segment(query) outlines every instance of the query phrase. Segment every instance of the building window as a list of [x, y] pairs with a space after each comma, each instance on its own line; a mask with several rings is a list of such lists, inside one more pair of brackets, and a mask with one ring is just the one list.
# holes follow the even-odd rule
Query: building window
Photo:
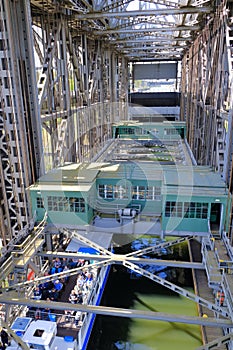
[[102, 185], [98, 185], [98, 194], [101, 198], [106, 199], [127, 199], [128, 197], [127, 188], [121, 185], [104, 185], [100, 184]]
[[112, 199], [113, 197], [113, 185], [102, 185], [102, 184], [98, 186], [98, 193], [101, 198], [108, 199]]
[[48, 211], [70, 212], [85, 212], [85, 202], [83, 198], [70, 197], [52, 196], [48, 196]]
[[132, 186], [131, 189], [131, 193], [132, 199], [137, 200], [142, 200], [146, 199], [146, 187], [144, 186]]
[[36, 200], [37, 208], [44, 208], [44, 206], [43, 199], [41, 197], [37, 197]]
[[75, 212], [85, 212], [85, 202], [83, 198], [76, 198], [74, 197], [72, 198], [73, 197], [69, 198], [69, 201], [70, 211]]
[[128, 197], [128, 193], [126, 187], [125, 187], [121, 185], [115, 185], [114, 187], [113, 185], [114, 194], [114, 198], [123, 199], [127, 199]]
[[208, 213], [208, 203], [190, 202], [185, 202], [184, 205], [184, 217], [187, 218], [196, 218], [207, 219]]
[[149, 200], [161, 200], [161, 189], [160, 187], [152, 186], [148, 186], [150, 187], [146, 187], [146, 199]]
[[58, 211], [58, 203], [59, 197], [55, 196], [48, 196], [48, 210], [51, 211]]
[[149, 131], [146, 130], [142, 128], [136, 128], [135, 130], [135, 134], [138, 135], [145, 135], [149, 134]]
[[165, 216], [168, 217], [182, 217], [182, 202], [168, 201], [166, 202], [165, 211]]
[[164, 130], [164, 134], [167, 135], [177, 135], [178, 133], [177, 129], [173, 128], [165, 128]]
[[135, 134], [135, 129], [130, 127], [123, 127], [121, 130], [121, 134], [126, 134], [130, 135]]
[[190, 202], [183, 202], [185, 203], [172, 201], [167, 201], [165, 207], [165, 216], [168, 217], [177, 217], [192, 218], [207, 219], [208, 213], [208, 203]]

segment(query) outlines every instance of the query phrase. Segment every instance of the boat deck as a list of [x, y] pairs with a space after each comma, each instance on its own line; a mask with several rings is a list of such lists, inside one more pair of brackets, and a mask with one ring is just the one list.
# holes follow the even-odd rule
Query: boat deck
[[[65, 313], [58, 315], [57, 322], [57, 331], [58, 331], [57, 335], [62, 337], [67, 336], [73, 336], [76, 340], [80, 327], [81, 326], [76, 325], [73, 317], [67, 318], [69, 317], [66, 317]], [[59, 299], [60, 302], [68, 302], [69, 296], [71, 291], [76, 283], [77, 277], [75, 274], [74, 276], [70, 276], [68, 282], [65, 287]], [[58, 313], [61, 313], [60, 309]]]

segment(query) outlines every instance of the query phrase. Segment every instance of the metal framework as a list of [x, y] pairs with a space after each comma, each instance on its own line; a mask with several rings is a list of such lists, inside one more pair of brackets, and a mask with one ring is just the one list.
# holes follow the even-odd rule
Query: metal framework
[[[48, 301], [34, 301], [30, 299], [30, 290], [40, 283], [77, 274], [83, 268], [80, 267], [51, 275], [47, 276], [36, 277], [32, 280], [27, 281], [20, 279], [22, 273], [27, 267], [32, 265], [34, 255], [41, 250], [42, 243], [44, 243], [42, 237], [43, 231], [40, 227], [34, 238], [35, 246], [32, 245], [32, 236], [30, 239], [30, 245], [25, 242], [20, 251], [17, 245], [12, 253], [13, 259], [8, 269], [3, 265], [1, 277], [2, 280], [12, 272], [14, 275], [14, 282], [2, 288], [2, 294], [0, 297], [0, 303], [15, 305], [44, 306]], [[95, 243], [91, 241], [86, 237], [80, 234], [76, 231], [71, 231], [64, 228], [64, 232], [71, 238], [75, 238], [82, 243], [99, 251], [102, 255], [101, 259], [97, 257], [97, 261], [91, 266], [98, 267], [114, 264], [121, 264], [127, 268], [138, 273], [191, 300], [210, 310], [216, 315], [230, 319], [227, 327], [231, 327], [231, 314], [220, 306], [212, 303], [209, 301], [156, 275], [139, 266], [138, 264], [148, 264], [148, 259], [140, 258], [136, 257], [149, 252], [148, 248], [143, 249], [134, 253], [126, 254], [115, 254]], [[163, 243], [150, 247], [150, 252], [156, 252], [162, 248], [169, 247], [194, 238], [192, 235], [188, 237], [180, 239], [167, 243]], [[118, 310], [118, 315], [129, 314], [125, 317], [139, 317], [144, 314], [139, 312], [129, 312]], [[96, 310], [96, 313], [102, 313], [97, 307], [81, 305], [81, 311], [87, 311]], [[78, 258], [79, 254], [61, 253], [57, 252], [53, 254], [59, 256], [74, 257]], [[51, 303], [52, 306], [56, 305], [56, 308], [64, 310], [67, 309], [67, 304], [57, 303]], [[196, 267], [194, 263], [184, 264], [177, 262], [176, 266], [192, 268]], [[195, 323], [201, 321], [190, 321], [194, 318], [188, 318], [184, 317], [187, 323]], [[160, 261], [155, 259], [151, 259], [151, 263], [164, 265]], [[87, 254], [85, 259], [93, 259], [93, 255]], [[39, 254], [42, 256], [50, 255], [43, 252]], [[152, 319], [159, 319], [155, 314]], [[111, 311], [107, 311], [103, 314], [111, 313]], [[213, 323], [217, 326], [218, 320]], [[150, 318], [150, 316], [145, 316], [145, 318]], [[203, 265], [198, 268], [204, 268]], [[29, 298], [25, 299], [28, 294]], [[226, 326], [223, 322], [222, 326]], [[51, 253], [50, 259], [53, 256]], [[171, 266], [174, 264], [171, 261]], [[41, 269], [43, 272], [43, 265]], [[14, 290], [17, 292], [10, 292]], [[164, 315], [164, 320], [166, 319]]]
[[[75, 162], [90, 161], [111, 137], [111, 126], [113, 122], [128, 118], [129, 63], [153, 61], [182, 61], [181, 100], [181, 119], [187, 120], [188, 140], [198, 164], [209, 165], [221, 173], [229, 188], [229, 196], [232, 196], [233, 153], [232, 130], [232, 76], [233, 14], [232, 1], [220, 0], [165, 0], [143, 1], [123, 0], [119, 1], [101, 0], [96, 1], [74, 0], [0, 0], [0, 189], [0, 228], [2, 272], [1, 279], [4, 285], [5, 278], [13, 269], [16, 274], [15, 287], [26, 286], [25, 277], [32, 266], [39, 275], [38, 266], [42, 266], [42, 254], [37, 254], [43, 244], [48, 243], [41, 229], [34, 230], [34, 222], [27, 191], [28, 186], [47, 170], [70, 161]], [[166, 283], [138, 268], [136, 262], [141, 261], [140, 254], [117, 257], [103, 251], [99, 264], [122, 263], [159, 283]], [[166, 284], [170, 288], [225, 316], [220, 309], [194, 295], [189, 294], [173, 285]], [[229, 227], [225, 228], [229, 242], [232, 246], [232, 206], [229, 210]], [[30, 264], [25, 259], [25, 249], [21, 251], [20, 259], [14, 249], [21, 250], [22, 244], [30, 256]], [[186, 268], [202, 268], [202, 265], [187, 264]], [[230, 340], [226, 337], [219, 340], [221, 344]], [[33, 248], [30, 252], [30, 238], [33, 242]], [[208, 321], [203, 319], [201, 324], [207, 325]], [[7, 297], [0, 299], [8, 304]], [[5, 258], [10, 253], [10, 260]], [[210, 343], [209, 348], [216, 345]], [[228, 328], [232, 326], [226, 322]]]
[[[199, 325], [203, 327], [212, 327], [229, 331], [233, 326], [232, 320], [233, 318], [233, 305], [232, 293], [226, 285], [225, 294], [228, 290], [229, 297], [232, 301], [224, 308], [216, 303], [213, 303], [150, 272], [139, 266], [144, 264], [148, 265], [148, 259], [140, 258], [141, 255], [158, 252], [162, 249], [170, 247], [184, 242], [196, 238], [200, 241], [200, 237], [191, 236], [184, 237], [168, 242], [162, 243], [127, 254], [115, 254], [88, 239], [88, 234], [81, 235], [74, 230], [63, 229], [63, 233], [70, 239], [73, 238], [78, 239], [81, 243], [89, 246], [99, 251], [101, 255], [86, 254], [86, 259], [97, 260], [91, 266], [97, 268], [113, 264], [120, 264], [133, 271], [134, 271], [195, 302], [200, 306], [210, 311], [212, 316], [206, 317], [193, 317], [168, 314], [158, 312], [131, 310], [119, 308], [90, 305], [72, 305], [62, 302], [52, 302], [36, 300], [31, 299], [32, 291], [38, 284], [64, 277], [75, 275], [84, 268], [79, 267], [44, 277], [43, 272], [48, 268], [47, 261], [55, 256], [66, 257], [81, 257], [79, 253], [67, 253], [55, 251], [53, 253], [41, 251], [48, 233], [43, 223], [42, 223], [29, 238], [20, 245], [15, 245], [10, 256], [2, 266], [1, 273], [2, 289], [1, 287], [0, 301], [1, 305], [5, 305], [5, 311], [1, 310], [9, 322], [16, 312], [25, 310], [25, 307], [34, 307], [39, 308], [48, 307], [51, 309], [80, 311], [84, 313], [90, 313], [131, 318], [141, 318], [151, 320], [158, 320], [168, 322], [175, 322], [193, 324]], [[231, 333], [210, 342], [199, 349], [211, 349], [216, 346], [220, 346], [225, 344], [231, 342]], [[205, 265], [185, 262], [170, 262], [167, 265], [188, 268], [195, 268], [204, 269]], [[25, 281], [25, 273], [27, 274], [30, 267], [36, 272], [36, 277], [32, 280]], [[156, 259], [151, 259], [151, 264], [164, 265], [164, 261]], [[24, 348], [27, 349], [25, 344], [13, 334], [15, 341]], [[10, 284], [3, 284], [4, 279], [8, 279], [11, 274], [13, 279]], [[206, 236], [203, 241], [210, 245]], [[231, 276], [227, 274], [227, 277], [230, 283]], [[55, 233], [49, 232], [49, 238]], [[47, 258], [47, 260], [41, 260], [40, 257]], [[1, 323], [8, 328], [7, 324]], [[40, 269], [36, 269], [40, 264]]]

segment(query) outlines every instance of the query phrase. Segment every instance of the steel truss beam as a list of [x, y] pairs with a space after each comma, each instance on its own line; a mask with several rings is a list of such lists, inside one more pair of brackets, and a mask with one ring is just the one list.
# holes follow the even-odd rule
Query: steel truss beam
[[94, 12], [83, 14], [78, 14], [77, 13], [76, 18], [80, 20], [94, 19], [105, 18], [116, 18], [142, 17], [147, 16], [154, 17], [164, 15], [164, 16], [169, 15], [193, 14], [196, 13], [210, 13], [212, 8], [208, 7], [183, 7], [178, 9], [172, 8], [173, 9], [166, 8], [162, 8], [164, 9], [159, 8], [147, 10], [130, 11], [114, 12], [106, 12], [102, 11], [98, 12]]
[[[175, 260], [173, 261], [169, 260], [151, 259], [132, 257], [128, 257], [127, 261], [137, 264], [154, 265], [160, 266], [175, 267], [185, 268], [198, 269], [203, 269], [205, 268], [203, 264], [202, 263], [198, 263], [179, 261]], [[68, 253], [60, 252], [56, 251], [54, 252], [46, 251], [48, 252], [42, 252], [37, 254], [40, 256], [53, 258], [57, 257], [64, 258], [72, 258], [81, 259], [83, 258], [83, 254], [75, 253]], [[85, 254], [85, 259], [89, 260], [104, 261], [110, 258], [108, 255], [103, 255]], [[125, 255], [119, 255], [119, 259], [124, 259]]]
[[13, 292], [8, 292], [8, 295], [0, 295], [0, 303], [10, 304], [17, 305], [23, 305], [31, 307], [42, 308], [48, 308], [56, 310], [66, 310], [86, 312], [103, 315], [124, 317], [125, 318], [138, 318], [150, 320], [158, 320], [168, 322], [176, 322], [188, 324], [193, 324], [214, 327], [229, 328], [233, 328], [233, 324], [232, 321], [228, 320], [212, 318], [195, 317], [189, 316], [182, 316], [176, 315], [157, 312], [128, 309], [109, 307], [89, 305], [78, 304], [74, 304], [61, 302], [54, 302], [48, 301], [34, 300], [20, 297], [16, 294], [11, 293]]
[[184, 31], [196, 31], [200, 30], [200, 25], [188, 26], [182, 25], [184, 26], [173, 27], [167, 26], [162, 27], [158, 27], [156, 28], [155, 26], [151, 27], [144, 28], [124, 29], [117, 29], [119, 28], [111, 29], [107, 29], [99, 30], [95, 31], [95, 35], [112, 34], [124, 34], [128, 33], [130, 34], [135, 33], [133, 34], [144, 33], [145, 35], [148, 33], [152, 33], [157, 32], [159, 33], [165, 31], [171, 32]]
[[[99, 267], [108, 265], [113, 264], [121, 264], [127, 268], [162, 285], [175, 292], [203, 306], [216, 313], [228, 318], [230, 317], [229, 313], [221, 307], [211, 303], [203, 298], [200, 297], [158, 276], [145, 270], [137, 265], [137, 263], [142, 263], [143, 259], [136, 258], [131, 256], [132, 253], [124, 255], [122, 254], [115, 254], [111, 252], [97, 244], [91, 241], [86, 237], [77, 233], [76, 231], [72, 231], [67, 229], [62, 229], [65, 233], [70, 235], [71, 238], [75, 238], [87, 245], [99, 251], [100, 253], [105, 254], [104, 260], [96, 263], [91, 266]], [[51, 276], [40, 277], [35, 279], [32, 281], [28, 281], [12, 285], [10, 288], [13, 289], [21, 290], [30, 285], [34, 285], [48, 280], [55, 279], [62, 277], [66, 277], [77, 273], [82, 270], [82, 267], [55, 274]], [[156, 251], [164, 245], [165, 246], [166, 242], [157, 246], [152, 247], [141, 250], [137, 253], [140, 255], [146, 252]], [[168, 242], [166, 247], [182, 242], [186, 239], [184, 237], [173, 242]], [[136, 263], [131, 262], [132, 260]], [[156, 259], [155, 262], [156, 265]]]
[[[74, 32], [86, 34], [92, 37], [97, 37], [106, 33], [105, 39], [107, 44], [112, 41], [115, 34], [125, 34], [129, 32], [123, 30], [126, 26], [137, 37], [139, 29], [144, 30], [140, 33], [146, 33], [143, 27], [145, 26], [152, 31], [156, 29], [155, 25], [159, 26], [160, 32], [166, 30], [171, 27], [182, 35], [182, 31], [188, 30], [193, 32], [192, 41], [194, 40], [195, 32], [201, 28], [198, 25], [202, 26], [203, 20], [213, 13], [213, 7], [210, 2], [204, 1], [197, 1], [194, 3], [187, 1], [182, 5], [176, 2], [160, 0], [161, 1], [153, 1], [139, 2], [138, 6], [138, 10], [127, 10], [131, 4], [132, 0], [113, 1], [115, 2], [106, 5], [106, 1], [98, 1], [92, 4], [84, 0], [68, 0], [60, 2], [49, 0], [45, 2], [34, 0], [30, 0], [33, 7], [32, 15], [38, 17], [39, 13], [59, 14], [66, 17], [68, 10], [69, 16], [68, 22], [72, 23], [72, 31]], [[135, 49], [134, 55], [124, 55], [128, 58], [137, 58], [143, 60], [143, 56]], [[166, 58], [173, 57], [173, 52], [169, 52], [164, 56], [160, 53], [161, 59]], [[183, 53], [180, 52], [176, 55], [181, 59]], [[124, 51], [119, 50], [116, 52], [124, 54]], [[155, 23], [156, 17], [159, 22]], [[187, 48], [187, 40], [186, 45], [183, 51]]]
[[128, 40], [127, 38], [123, 39], [113, 39], [113, 43], [121, 46], [122, 44], [122, 47], [126, 47], [125, 44], [140, 44], [145, 43], [143, 44], [152, 43], [160, 43], [161, 45], [169, 43], [172, 45], [174, 41], [175, 42], [186, 42], [188, 38], [184, 37], [183, 38], [181, 37], [168, 38], [161, 36], [151, 36], [147, 38], [134, 39]]

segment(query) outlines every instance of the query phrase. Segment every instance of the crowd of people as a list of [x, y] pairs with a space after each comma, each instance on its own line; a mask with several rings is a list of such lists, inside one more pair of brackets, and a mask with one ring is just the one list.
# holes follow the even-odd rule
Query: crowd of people
[[[77, 267], [82, 267], [81, 271], [77, 276], [76, 282], [71, 291], [67, 302], [74, 304], [82, 304], [88, 302], [88, 296], [93, 286], [93, 282], [97, 274], [97, 270], [93, 268], [88, 260], [80, 259], [61, 259], [57, 257], [52, 262], [49, 271], [45, 273], [45, 276], [51, 276], [51, 279], [44, 282], [35, 287], [32, 298], [36, 300], [56, 301], [60, 301], [61, 294], [68, 282], [69, 277], [65, 277], [54, 279], [53, 275], [57, 273], [63, 272], [69, 269]], [[49, 308], [42, 309], [38, 308], [30, 311], [34, 311], [36, 319], [54, 320], [54, 315]], [[77, 324], [81, 317], [81, 313], [79, 312], [75, 313], [70, 310], [65, 310], [66, 320], [68, 320], [72, 317], [74, 318]]]
[[[76, 281], [76, 283], [69, 296], [69, 302], [73, 304], [86, 304], [88, 300], [88, 296], [93, 286], [93, 282], [96, 276], [96, 272], [94, 269], [90, 270], [88, 269], [90, 268], [84, 268], [81, 273], [78, 274]], [[70, 310], [65, 310], [66, 318], [68, 321], [72, 315], [73, 316], [74, 316], [74, 312]], [[75, 314], [75, 320], [80, 319], [81, 313], [79, 312]], [[78, 315], [79, 317], [76, 316]]]

